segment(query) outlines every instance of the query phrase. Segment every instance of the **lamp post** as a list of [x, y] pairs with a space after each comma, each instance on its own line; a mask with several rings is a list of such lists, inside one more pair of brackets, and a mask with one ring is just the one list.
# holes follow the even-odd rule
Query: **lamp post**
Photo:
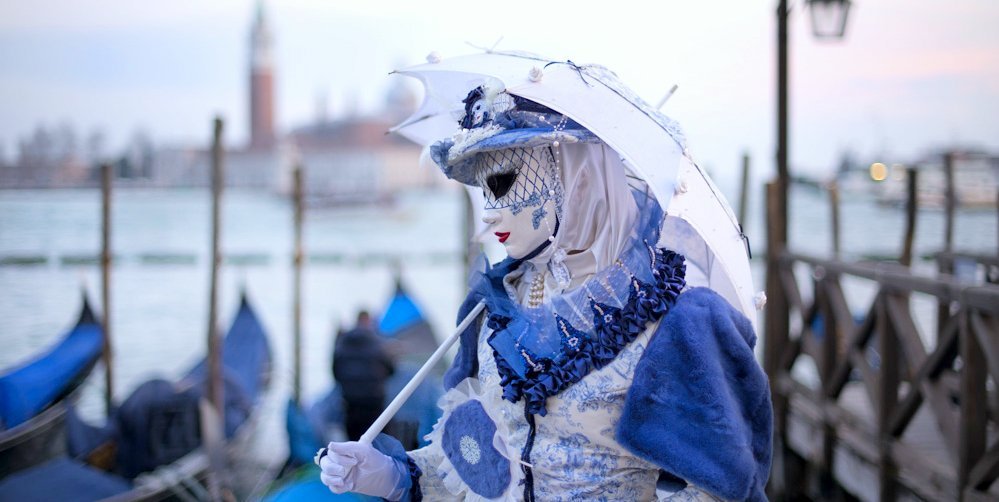
[[813, 36], [819, 39], [842, 39], [845, 33], [846, 24], [851, 4], [850, 0], [808, 0]]
[[[788, 0], [780, 0], [777, 9], [777, 25], [778, 29], [777, 58], [777, 170], [781, 191], [783, 195], [780, 209], [782, 214], [787, 214], [786, 199], [787, 184], [789, 179], [788, 164], [788, 24]], [[840, 39], [845, 35], [846, 22], [851, 4], [851, 0], [806, 0], [810, 13], [813, 36], [819, 39]], [[783, 230], [781, 243], [786, 243], [786, 226]]]
[[[789, 315], [787, 298], [780, 283], [779, 257], [787, 245], [788, 204], [787, 200], [790, 178], [788, 166], [788, 0], [779, 0], [776, 12], [777, 18], [777, 134], [776, 146], [777, 181], [768, 188], [768, 238], [766, 282], [767, 306], [765, 313], [765, 332], [764, 367], [770, 378], [778, 375], [782, 353], [789, 341]], [[805, 0], [810, 9], [813, 35], [820, 39], [838, 39], [843, 36], [851, 0]], [[784, 442], [784, 437], [775, 436], [774, 466], [776, 478], [776, 490], [781, 492], [788, 488], [782, 449]], [[787, 403], [777, 385], [771, 385], [777, 434], [783, 435]]]

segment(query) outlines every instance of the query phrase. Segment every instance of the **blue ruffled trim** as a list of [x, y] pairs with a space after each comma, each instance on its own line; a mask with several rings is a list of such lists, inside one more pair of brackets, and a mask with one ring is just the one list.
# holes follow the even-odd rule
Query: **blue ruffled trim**
[[409, 496], [408, 500], [412, 502], [419, 502], [423, 499], [420, 487], [419, 480], [422, 475], [422, 471], [412, 458], [407, 455], [407, 464], [411, 482], [411, 486], [409, 492]]
[[[493, 351], [505, 399], [515, 403], [523, 397], [527, 412], [544, 416], [546, 412], [545, 400], [582, 379], [591, 372], [602, 368], [612, 361], [620, 351], [641, 334], [650, 323], [657, 322], [674, 304], [685, 284], [685, 265], [683, 256], [669, 250], [661, 248], [653, 250], [652, 276], [655, 282], [648, 284], [633, 278], [627, 302], [622, 308], [614, 308], [591, 300], [590, 305], [593, 316], [594, 332], [589, 334], [573, 327], [568, 321], [556, 315], [556, 320], [565, 340], [576, 340], [575, 345], [565, 343], [563, 352], [554, 360], [541, 357], [531, 357], [532, 364], [523, 378], [518, 375], [502, 356]], [[487, 320], [488, 326], [494, 330], [490, 340], [504, 330], [512, 319], [501, 314], [491, 312]], [[646, 247], [653, 249], [645, 240]]]

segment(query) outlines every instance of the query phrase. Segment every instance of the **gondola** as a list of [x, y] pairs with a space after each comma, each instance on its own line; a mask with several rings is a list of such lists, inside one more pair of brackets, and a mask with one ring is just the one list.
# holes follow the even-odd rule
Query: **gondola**
[[[272, 358], [269, 340], [263, 327], [244, 294], [238, 311], [223, 341], [222, 356], [225, 403], [223, 416], [218, 418], [207, 401], [208, 383], [207, 360], [199, 361], [178, 381], [153, 379], [140, 384], [117, 408], [104, 427], [93, 427], [77, 419], [67, 420], [68, 454], [45, 463], [10, 475], [0, 481], [0, 500], [120, 501], [199, 500], [209, 498], [213, 487], [228, 485], [217, 468], [226, 456], [249, 443], [256, 411], [269, 382]], [[207, 425], [221, 418], [223, 434]]]
[[0, 375], [0, 479], [13, 472], [19, 471], [65, 453], [64, 428], [68, 403], [76, 397], [82, 383], [91, 372], [102, 353], [104, 333], [84, 294], [80, 316], [76, 324], [61, 337], [58, 342], [27, 360], [3, 371]]
[[[286, 422], [289, 444], [289, 457], [282, 474], [264, 500], [268, 502], [279, 502], [295, 500], [326, 500], [335, 501], [370, 500], [371, 498], [353, 494], [335, 495], [321, 484], [318, 470], [312, 462], [315, 452], [330, 441], [347, 439], [342, 425], [343, 413], [341, 397], [338, 387], [334, 387], [306, 409], [291, 399], [288, 404]], [[396, 362], [396, 371], [387, 384], [387, 403], [400, 391], [437, 347], [438, 342], [429, 323], [416, 303], [397, 278], [394, 292], [386, 307], [378, 325], [378, 334], [383, 337], [386, 349]], [[424, 444], [422, 437], [429, 433], [440, 415], [437, 402], [443, 392], [441, 380], [444, 369], [443, 365], [432, 372], [395, 416], [385, 431], [400, 440], [408, 450]]]

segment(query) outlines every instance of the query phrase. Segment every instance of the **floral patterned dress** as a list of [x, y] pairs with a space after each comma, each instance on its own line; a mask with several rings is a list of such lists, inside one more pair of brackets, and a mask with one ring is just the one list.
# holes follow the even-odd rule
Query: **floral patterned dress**
[[616, 500], [639, 501], [670, 497], [676, 500], [713, 500], [712, 496], [692, 486], [675, 493], [657, 492], [660, 467], [632, 453], [616, 440], [616, 431], [637, 366], [661, 319], [686, 286], [684, 257], [653, 245], [658, 242], [657, 215], [654, 211], [636, 225], [632, 244], [614, 265], [566, 294], [550, 281], [544, 281], [549, 300], [542, 307], [528, 308], [528, 285], [540, 272], [528, 263], [501, 275], [504, 290], [486, 305], [490, 308], [477, 334], [475, 370], [446, 393], [440, 403], [444, 413], [429, 437], [431, 444], [407, 454], [419, 471], [419, 490], [427, 500]]

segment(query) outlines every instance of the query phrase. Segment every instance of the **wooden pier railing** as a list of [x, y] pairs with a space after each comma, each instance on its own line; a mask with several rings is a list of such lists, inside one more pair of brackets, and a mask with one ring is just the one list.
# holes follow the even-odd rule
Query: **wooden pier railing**
[[[772, 476], [772, 497], [784, 499], [801, 493], [820, 498], [840, 498], [846, 494], [866, 500], [894, 500], [915, 497], [928, 500], [999, 500], [999, 385], [999, 284], [960, 282], [950, 274], [932, 278], [913, 275], [907, 267], [888, 263], [852, 263], [814, 258], [785, 251], [776, 257], [776, 269], [789, 320], [785, 333], [768, 331], [766, 352], [779, 355], [768, 364], [775, 407], [775, 458]], [[977, 264], [994, 268], [996, 260], [988, 256]], [[940, 261], [953, 260], [954, 256], [946, 253]]]

